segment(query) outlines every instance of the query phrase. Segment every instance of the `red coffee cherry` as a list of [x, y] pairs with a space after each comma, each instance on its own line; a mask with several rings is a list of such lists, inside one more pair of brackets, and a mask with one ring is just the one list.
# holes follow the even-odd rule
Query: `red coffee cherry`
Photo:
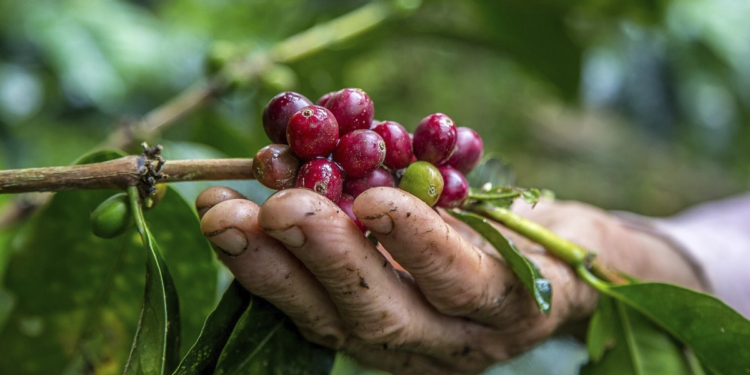
[[287, 144], [286, 130], [289, 119], [294, 113], [307, 106], [312, 105], [311, 101], [302, 95], [294, 92], [282, 92], [271, 99], [264, 109], [262, 116], [262, 122], [265, 131], [272, 143], [283, 144]]
[[253, 174], [257, 181], [269, 188], [279, 190], [295, 186], [297, 175], [301, 162], [294, 154], [289, 145], [275, 144], [271, 144], [260, 149], [253, 159]]
[[483, 142], [479, 134], [471, 128], [465, 127], [457, 127], [457, 138], [456, 149], [446, 164], [453, 167], [462, 173], [467, 174], [473, 170], [481, 161], [483, 153]]
[[412, 144], [407, 130], [399, 123], [391, 121], [387, 121], [379, 123], [371, 129], [379, 134], [384, 140], [386, 148], [386, 155], [384, 161], [384, 165], [389, 168], [394, 170], [407, 167], [410, 163], [413, 157]]
[[386, 153], [386, 147], [382, 137], [372, 130], [364, 130], [360, 129], [344, 134], [340, 139], [333, 153], [333, 159], [343, 170], [348, 178], [357, 178], [362, 177], [375, 170], [383, 163]]
[[347, 194], [343, 194], [337, 204], [354, 222], [360, 230], [360, 231], [364, 233], [367, 231], [367, 227], [354, 215], [352, 210], [353, 202], [355, 198], [352, 196]]
[[389, 171], [381, 167], [360, 178], [345, 178], [343, 190], [345, 194], [349, 194], [355, 198], [368, 189], [374, 187], [395, 187], [395, 182], [394, 178]]
[[300, 158], [304, 160], [328, 156], [334, 149], [338, 140], [339, 131], [337, 122], [332, 113], [323, 107], [315, 105], [310, 105], [293, 114], [289, 120], [287, 128], [287, 140], [293, 152]]
[[335, 116], [339, 124], [339, 132], [340, 136], [357, 129], [369, 129], [374, 115], [374, 108], [373, 103], [369, 96], [361, 89], [351, 88], [347, 88], [339, 91], [332, 95], [325, 105]]
[[325, 107], [328, 101], [336, 92], [330, 92], [325, 94], [318, 99], [315, 104], [320, 106], [324, 106]]
[[454, 121], [446, 115], [441, 113], [435, 113], [428, 116], [421, 120], [414, 133], [413, 138], [413, 148], [414, 154], [418, 160], [429, 162], [436, 166], [444, 165], [453, 153], [456, 145], [457, 137], [456, 127]]
[[317, 158], [304, 163], [300, 169], [297, 178], [296, 187], [310, 189], [334, 202], [338, 202], [341, 197], [343, 188], [343, 177], [341, 171], [337, 165], [331, 161], [323, 158]]
[[463, 174], [454, 168], [447, 166], [438, 167], [444, 183], [442, 193], [437, 202], [437, 206], [447, 208], [452, 208], [459, 207], [467, 199], [469, 192], [469, 185]]

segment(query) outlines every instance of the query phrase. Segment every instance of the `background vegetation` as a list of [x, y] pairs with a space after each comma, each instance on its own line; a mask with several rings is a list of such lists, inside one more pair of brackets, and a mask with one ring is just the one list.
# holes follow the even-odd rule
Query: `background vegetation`
[[[486, 150], [501, 154], [516, 172], [516, 185], [550, 188], [562, 199], [576, 199], [603, 207], [652, 215], [670, 215], [693, 203], [745, 191], [750, 184], [750, 43], [750, 3], [738, 0], [633, 1], [573, 0], [426, 0], [411, 16], [393, 19], [358, 38], [275, 69], [258, 80], [216, 99], [147, 142], [165, 144], [167, 158], [220, 157], [250, 157], [268, 141], [260, 125], [260, 112], [270, 97], [283, 90], [297, 90], [314, 100], [324, 93], [346, 87], [360, 87], [370, 94], [376, 105], [376, 119], [398, 121], [411, 130], [428, 113], [445, 112], [460, 125], [474, 127], [484, 137]], [[316, 0], [237, 1], [175, 0], [43, 0], [0, 2], [0, 169], [69, 164], [104, 140], [116, 128], [138, 118], [205, 76], [206, 55], [260, 51], [291, 35], [364, 5], [366, 1]], [[260, 201], [268, 192], [245, 182], [234, 186]], [[181, 184], [176, 187], [191, 200], [206, 184]], [[18, 200], [34, 199], [34, 195], [13, 197], [0, 195], [0, 212]], [[0, 293], [0, 319], [10, 305]], [[7, 257], [14, 246], [3, 246], [0, 260]], [[12, 235], [2, 230], [2, 241]]]

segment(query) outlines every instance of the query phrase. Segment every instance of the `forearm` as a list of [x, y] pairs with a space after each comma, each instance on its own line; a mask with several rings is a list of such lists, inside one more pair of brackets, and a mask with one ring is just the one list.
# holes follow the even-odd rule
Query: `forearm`
[[642, 231], [650, 233], [670, 243], [683, 254], [695, 268], [695, 272], [702, 278], [706, 289], [746, 316], [750, 316], [750, 258], [750, 194], [739, 197], [708, 203], [695, 207], [673, 217], [664, 219], [647, 218], [628, 215], [626, 220]]

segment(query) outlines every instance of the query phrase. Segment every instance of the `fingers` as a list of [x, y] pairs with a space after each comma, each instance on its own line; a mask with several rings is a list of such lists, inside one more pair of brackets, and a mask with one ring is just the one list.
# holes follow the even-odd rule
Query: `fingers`
[[516, 278], [503, 263], [477, 249], [443, 221], [438, 213], [414, 197], [398, 189], [378, 188], [368, 190], [355, 200], [354, 212], [391, 254], [413, 277], [428, 300], [442, 313], [457, 316], [466, 316], [479, 321], [492, 324], [497, 322], [497, 315], [501, 312], [504, 301], [510, 289], [518, 287]]
[[[235, 199], [214, 203], [228, 196], [217, 194], [204, 200], [206, 206], [214, 205], [203, 217], [201, 228], [217, 249], [218, 256], [232, 271], [244, 287], [275, 305], [290, 317], [308, 339], [326, 346], [344, 350], [363, 361], [399, 374], [430, 374], [477, 373], [492, 363], [509, 358], [547, 336], [556, 327], [552, 320], [540, 314], [529, 295], [502, 261], [480, 250], [459, 234], [465, 232], [474, 243], [482, 247], [487, 243], [459, 223], [455, 230], [435, 211], [408, 194], [396, 189], [379, 188], [363, 193], [355, 202], [354, 211], [409, 274], [397, 272], [371, 242], [363, 236], [351, 219], [332, 202], [308, 190], [290, 189], [277, 192], [260, 207], [247, 200]], [[551, 260], [534, 253], [545, 272]], [[553, 306], [559, 305], [558, 285], [554, 285]]]
[[480, 348], [472, 347], [473, 338], [485, 332], [485, 328], [463, 319], [440, 314], [425, 300], [414, 284], [400, 276], [343, 211], [330, 201], [309, 190], [290, 189], [277, 192], [265, 202], [258, 216], [258, 224], [269, 234], [280, 240], [304, 264], [323, 286], [337, 307], [339, 314], [354, 336], [366, 343], [390, 349], [400, 349], [459, 364], [464, 368], [483, 367], [492, 362]]
[[251, 292], [267, 300], [288, 315], [306, 337], [312, 341], [333, 348], [340, 348], [349, 334], [339, 318], [335, 307], [320, 283], [315, 278], [281, 243], [265, 234], [257, 223], [257, 215], [259, 208], [256, 204], [247, 200], [233, 199], [218, 203], [205, 214], [201, 222], [201, 230], [215, 246], [220, 259], [231, 271], [242, 285]]
[[195, 204], [199, 217], [202, 218], [208, 210], [218, 203], [231, 199], [246, 199], [242, 194], [228, 187], [214, 186], [206, 189], [197, 196]]

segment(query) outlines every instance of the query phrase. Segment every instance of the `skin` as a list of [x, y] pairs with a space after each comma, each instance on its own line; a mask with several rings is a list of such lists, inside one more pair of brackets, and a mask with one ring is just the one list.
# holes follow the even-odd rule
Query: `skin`
[[[376, 248], [337, 205], [309, 190], [290, 189], [277, 192], [260, 207], [244, 198], [202, 203], [213, 206], [204, 215], [200, 227], [217, 251], [218, 256], [244, 287], [274, 304], [291, 318], [308, 340], [346, 352], [363, 364], [398, 374], [477, 374], [489, 366], [522, 353], [549, 336], [560, 333], [579, 333], [597, 304], [597, 293], [578, 278], [568, 266], [546, 253], [543, 248], [498, 226], [553, 284], [552, 312], [547, 316], [539, 312], [528, 292], [481, 236], [443, 212], [434, 210], [413, 196], [394, 188], [371, 188], [354, 201], [353, 212], [379, 240], [381, 248]], [[542, 202], [533, 209], [521, 202], [515, 210], [522, 215], [583, 246], [600, 251], [601, 259], [610, 265], [645, 280], [664, 281], [702, 290], [701, 283], [691, 264], [665, 242], [651, 235], [630, 229], [608, 213], [576, 202]], [[217, 200], [228, 196], [214, 194]]]

